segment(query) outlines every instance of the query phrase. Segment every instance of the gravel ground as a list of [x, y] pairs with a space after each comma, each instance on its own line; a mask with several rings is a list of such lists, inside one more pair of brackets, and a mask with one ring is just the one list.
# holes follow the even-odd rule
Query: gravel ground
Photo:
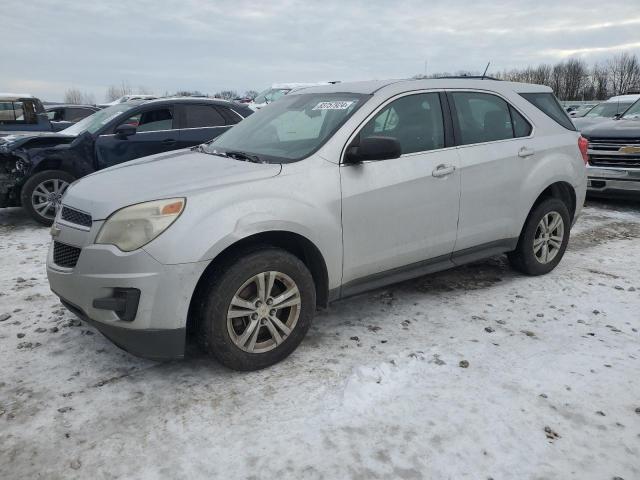
[[365, 294], [335, 304], [319, 314], [307, 338], [289, 359], [269, 369], [246, 374], [231, 372], [197, 354], [182, 362], [160, 363], [139, 359], [123, 352], [63, 308], [48, 288], [44, 267], [49, 231], [30, 222], [19, 208], [0, 211], [0, 479], [144, 478], [447, 479], [639, 479], [640, 471], [640, 205], [627, 202], [590, 202], [572, 233], [570, 248], [558, 268], [548, 276], [532, 278], [513, 273], [502, 256]]

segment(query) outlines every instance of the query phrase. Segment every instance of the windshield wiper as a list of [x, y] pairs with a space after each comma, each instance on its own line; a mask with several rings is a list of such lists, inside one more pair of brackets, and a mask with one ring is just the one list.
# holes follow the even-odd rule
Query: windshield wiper
[[245, 152], [239, 151], [226, 151], [226, 156], [237, 160], [246, 161], [253, 163], [266, 163], [260, 159], [257, 155], [249, 154]]

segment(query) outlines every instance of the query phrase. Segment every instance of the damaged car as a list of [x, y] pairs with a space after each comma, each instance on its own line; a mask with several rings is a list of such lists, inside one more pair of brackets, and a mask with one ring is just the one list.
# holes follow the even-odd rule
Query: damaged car
[[202, 98], [167, 98], [148, 101], [140, 100], [114, 105], [101, 110], [57, 133], [47, 132], [19, 135], [11, 135], [0, 139], [0, 207], [23, 206], [33, 219], [44, 225], [50, 225], [55, 217], [56, 210], [67, 187], [75, 180], [93, 172], [140, 157], [194, 146], [213, 139], [253, 112], [247, 107], [221, 100]]

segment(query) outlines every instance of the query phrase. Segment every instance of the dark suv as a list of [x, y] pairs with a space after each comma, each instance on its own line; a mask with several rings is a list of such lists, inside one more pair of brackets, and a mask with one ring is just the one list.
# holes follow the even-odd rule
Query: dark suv
[[23, 206], [36, 221], [46, 225], [51, 224], [62, 196], [68, 185], [76, 179], [98, 170], [141, 157], [201, 144], [216, 137], [252, 113], [251, 109], [241, 105], [219, 100], [203, 98], [167, 98], [149, 101], [135, 101], [114, 105], [99, 111], [60, 132], [8, 136], [0, 139], [0, 207]]

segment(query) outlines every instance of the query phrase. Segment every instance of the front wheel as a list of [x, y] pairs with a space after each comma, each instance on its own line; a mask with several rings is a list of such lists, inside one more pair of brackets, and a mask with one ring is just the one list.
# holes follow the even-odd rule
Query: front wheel
[[508, 254], [509, 261], [515, 269], [529, 275], [540, 275], [548, 273], [555, 268], [563, 256], [568, 244], [570, 232], [570, 215], [564, 202], [554, 197], [541, 202], [533, 209], [528, 218], [519, 239], [516, 249]]
[[64, 171], [56, 170], [46, 170], [35, 174], [26, 181], [21, 191], [21, 203], [23, 207], [35, 221], [48, 226], [52, 224], [56, 214], [57, 209], [61, 204], [61, 199], [68, 187], [75, 179], [72, 175]]
[[229, 368], [247, 371], [265, 368], [286, 358], [300, 343], [308, 331], [315, 311], [316, 295], [313, 278], [303, 262], [293, 255], [281, 249], [267, 247], [259, 250], [238, 255], [210, 277], [201, 291], [200, 306], [198, 314], [199, 342], [205, 350]]

